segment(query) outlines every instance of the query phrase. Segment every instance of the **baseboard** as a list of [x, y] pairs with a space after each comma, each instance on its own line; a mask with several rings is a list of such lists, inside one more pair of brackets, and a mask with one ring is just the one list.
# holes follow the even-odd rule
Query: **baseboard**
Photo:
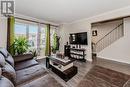
[[128, 62], [118, 60], [107, 58], [108, 57], [97, 56], [97, 58], [99, 58], [109, 60], [118, 62], [128, 64], [130, 64], [129, 60]]

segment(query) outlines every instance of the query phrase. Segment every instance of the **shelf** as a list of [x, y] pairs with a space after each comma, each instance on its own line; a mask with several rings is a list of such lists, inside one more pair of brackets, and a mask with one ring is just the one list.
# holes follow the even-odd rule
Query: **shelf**
[[71, 54], [81, 56], [85, 56], [86, 54], [83, 55], [83, 54], [71, 53], [70, 52], [70, 56]]
[[70, 48], [70, 50], [82, 51], [85, 51], [85, 49], [80, 49], [74, 48]]
[[[86, 49], [80, 48], [70, 48], [70, 54], [72, 59], [80, 60], [85, 62], [86, 61], [85, 58], [86, 54], [85, 53]], [[74, 52], [73, 53], [73, 51], [74, 51]], [[74, 55], [74, 56], [73, 57], [73, 55]]]

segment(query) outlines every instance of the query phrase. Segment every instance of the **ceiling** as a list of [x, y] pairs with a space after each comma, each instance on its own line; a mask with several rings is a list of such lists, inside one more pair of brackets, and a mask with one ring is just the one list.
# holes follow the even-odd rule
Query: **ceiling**
[[24, 15], [33, 17], [44, 20], [56, 23], [67, 23], [82, 19], [91, 17], [102, 13], [117, 9], [130, 5], [130, 0], [15, 0], [16, 7], [15, 8], [17, 13]]

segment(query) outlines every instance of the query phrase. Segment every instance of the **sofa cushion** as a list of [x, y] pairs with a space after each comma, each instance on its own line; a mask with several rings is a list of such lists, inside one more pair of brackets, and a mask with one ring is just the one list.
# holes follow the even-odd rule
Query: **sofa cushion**
[[14, 67], [14, 59], [13, 58], [5, 48], [1, 48], [0, 51], [0, 53], [4, 56], [6, 61], [13, 67]]
[[2, 69], [0, 67], [0, 80], [2, 76]]
[[6, 59], [9, 55], [8, 51], [4, 48], [0, 48], [0, 51], [4, 56]]
[[6, 63], [5, 60], [4, 56], [0, 53], [0, 65], [1, 67], [5, 66]]
[[33, 59], [29, 59], [31, 60], [28, 60], [16, 63], [15, 66], [15, 70], [19, 70], [27, 68], [38, 64], [39, 63], [35, 60]]
[[16, 76], [17, 74], [16, 78], [17, 76], [16, 80], [16, 84], [19, 85], [20, 84], [29, 82], [36, 78], [40, 77], [46, 74], [47, 74], [47, 72], [44, 68], [39, 65], [36, 65], [34, 66], [20, 70], [16, 71]]
[[14, 86], [11, 81], [6, 78], [3, 76], [2, 77], [0, 80], [0, 87], [14, 87]]
[[14, 69], [10, 64], [6, 62], [5, 66], [2, 67], [2, 75], [9, 79], [11, 81], [15, 84], [16, 78], [16, 73]]
[[53, 77], [48, 74], [43, 76], [39, 78], [38, 78], [27, 84], [20, 85], [16, 87], [63, 87], [61, 84], [56, 81]]
[[7, 58], [4, 59], [7, 61], [13, 68], [14, 66], [14, 60], [10, 54]]

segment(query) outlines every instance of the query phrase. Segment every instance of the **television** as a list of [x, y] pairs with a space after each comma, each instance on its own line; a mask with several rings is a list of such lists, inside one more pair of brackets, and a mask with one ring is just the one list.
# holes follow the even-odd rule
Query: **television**
[[70, 44], [81, 45], [88, 45], [87, 36], [87, 32], [81, 32], [79, 33], [74, 33], [70, 34], [69, 40]]

